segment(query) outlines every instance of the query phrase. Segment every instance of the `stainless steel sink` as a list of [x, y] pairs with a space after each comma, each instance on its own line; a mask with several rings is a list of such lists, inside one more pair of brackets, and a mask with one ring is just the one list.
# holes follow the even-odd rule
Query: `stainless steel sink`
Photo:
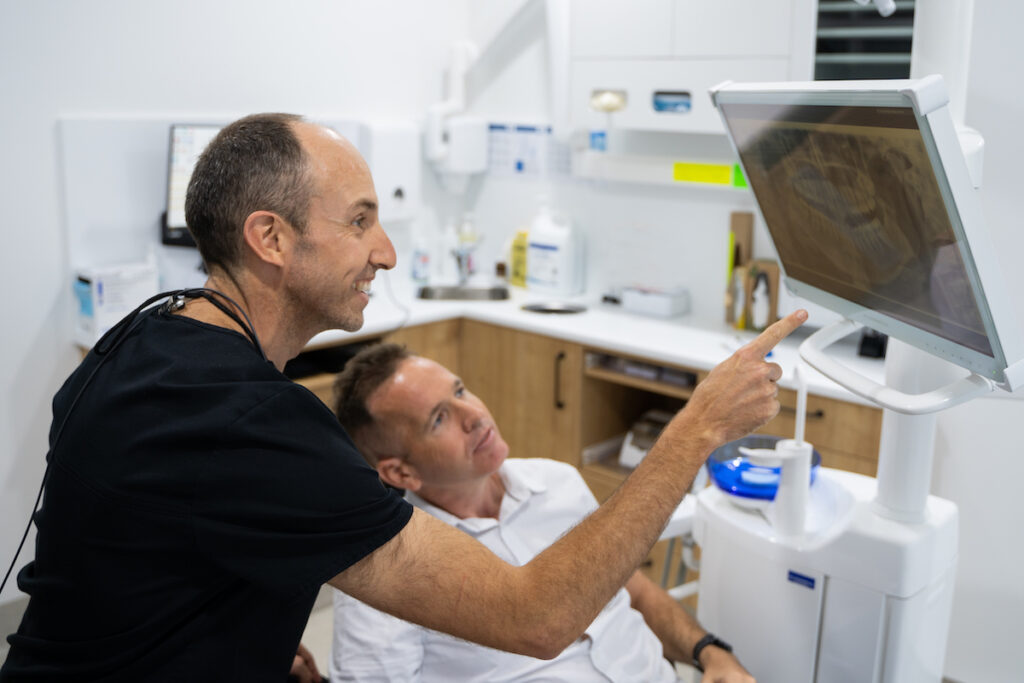
[[432, 300], [504, 300], [509, 298], [509, 289], [504, 286], [482, 287], [456, 286], [425, 286], [420, 288], [417, 294], [418, 298]]

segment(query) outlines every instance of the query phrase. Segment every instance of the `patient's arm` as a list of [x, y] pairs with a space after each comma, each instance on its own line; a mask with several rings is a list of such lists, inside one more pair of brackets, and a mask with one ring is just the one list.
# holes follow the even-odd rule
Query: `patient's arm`
[[[686, 610], [666, 592], [637, 570], [626, 585], [631, 598], [631, 605], [643, 615], [645, 621], [661, 642], [665, 656], [671, 660], [690, 663], [693, 649], [706, 632]], [[701, 663], [705, 672], [703, 680], [709, 683], [752, 683], [754, 680], [733, 655], [722, 649], [708, 646], [701, 651]]]
[[617, 590], [625, 584], [654, 543], [712, 449], [755, 429], [778, 412], [776, 381], [782, 369], [763, 360], [768, 351], [806, 319], [805, 312], [782, 319], [713, 370], [698, 386], [685, 409], [675, 416], [651, 450], [621, 487], [595, 512], [523, 567], [509, 566], [474, 539], [417, 509], [405, 528], [384, 545], [331, 580], [333, 586], [377, 608], [410, 621], [478, 643], [513, 652], [551, 659], [579, 637]]

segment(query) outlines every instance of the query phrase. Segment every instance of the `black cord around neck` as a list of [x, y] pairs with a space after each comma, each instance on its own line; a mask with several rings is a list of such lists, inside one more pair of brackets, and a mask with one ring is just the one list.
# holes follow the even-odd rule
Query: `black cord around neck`
[[[177, 311], [184, 307], [186, 299], [195, 298], [203, 298], [212, 304], [235, 322], [243, 331], [253, 344], [264, 360], [268, 359], [259, 341], [252, 323], [246, 312], [235, 300], [218, 290], [203, 287], [184, 290], [174, 293], [163, 306], [162, 310], [168, 312]], [[236, 313], [215, 297], [220, 297], [237, 309]]]

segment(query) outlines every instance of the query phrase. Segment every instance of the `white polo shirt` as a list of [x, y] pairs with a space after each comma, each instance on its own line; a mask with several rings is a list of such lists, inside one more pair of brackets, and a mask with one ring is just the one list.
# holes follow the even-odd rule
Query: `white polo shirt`
[[[505, 681], [601, 681], [649, 683], [677, 681], [674, 670], [664, 658], [661, 644], [631, 604], [628, 592], [621, 588], [581, 637], [554, 660], [547, 661], [491, 649], [397, 619], [335, 590], [335, 628], [330, 673], [332, 681], [380, 681], [436, 683], [459, 681], [498, 683]], [[405, 496], [413, 505], [476, 538], [505, 561], [519, 567], [558, 539], [597, 507], [597, 502], [577, 470], [569, 464], [544, 459], [508, 459], [498, 471], [506, 487], [498, 518], [460, 519], [409, 492]]]

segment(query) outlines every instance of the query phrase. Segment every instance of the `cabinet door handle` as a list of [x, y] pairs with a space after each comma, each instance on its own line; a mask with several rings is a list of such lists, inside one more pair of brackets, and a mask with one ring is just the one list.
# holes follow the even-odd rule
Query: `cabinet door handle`
[[554, 366], [554, 405], [556, 409], [563, 409], [565, 405], [561, 398], [561, 366], [566, 357], [565, 351], [560, 351], [555, 355]]
[[[825, 416], [825, 412], [821, 408], [816, 410], [807, 410], [805, 414], [807, 418], [814, 419], [823, 419]], [[796, 413], [796, 409], [793, 407], [782, 405], [779, 412]]]

